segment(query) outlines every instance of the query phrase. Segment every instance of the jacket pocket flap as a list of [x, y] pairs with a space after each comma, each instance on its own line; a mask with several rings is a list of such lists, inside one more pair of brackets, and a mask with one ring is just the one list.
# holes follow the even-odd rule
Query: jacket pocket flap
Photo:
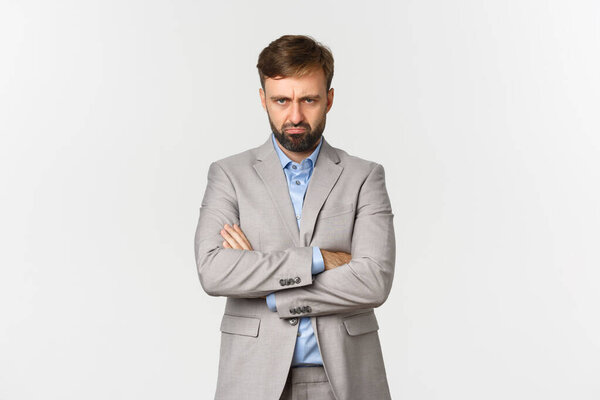
[[259, 318], [239, 316], [224, 314], [222, 320], [220, 328], [221, 332], [256, 337], [258, 336], [260, 322]]
[[350, 212], [354, 210], [354, 203], [344, 204], [335, 204], [325, 205], [321, 210], [319, 214], [319, 218], [324, 218], [331, 217]]
[[377, 331], [379, 328], [377, 320], [373, 310], [368, 312], [363, 313], [345, 318], [343, 322], [349, 335], [354, 336], [364, 334], [370, 332]]

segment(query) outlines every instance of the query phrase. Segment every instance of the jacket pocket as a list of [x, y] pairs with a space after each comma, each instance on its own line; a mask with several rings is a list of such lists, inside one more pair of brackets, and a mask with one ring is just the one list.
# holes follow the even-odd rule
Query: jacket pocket
[[371, 311], [351, 316], [343, 319], [343, 323], [347, 331], [350, 336], [356, 336], [364, 334], [375, 331], [379, 329], [378, 323], [374, 312], [372, 309]]
[[347, 204], [338, 204], [324, 205], [319, 214], [319, 219], [331, 217], [343, 214], [350, 212], [354, 210], [354, 203], [349, 203]]
[[257, 337], [258, 335], [260, 323], [260, 319], [252, 317], [239, 316], [224, 314], [221, 322], [220, 331], [225, 333], [234, 334], [253, 337]]

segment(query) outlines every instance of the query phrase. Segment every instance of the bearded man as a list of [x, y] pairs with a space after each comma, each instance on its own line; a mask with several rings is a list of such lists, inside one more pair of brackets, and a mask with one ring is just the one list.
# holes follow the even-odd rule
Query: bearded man
[[223, 296], [227, 299], [221, 325], [221, 344], [216, 399], [230, 400], [251, 399], [262, 400], [293, 399], [382, 400], [390, 397], [378, 332], [379, 326], [373, 309], [385, 303], [392, 285], [395, 261], [395, 239], [392, 211], [382, 165], [354, 156], [329, 144], [323, 135], [327, 114], [333, 105], [334, 91], [331, 87], [334, 61], [330, 50], [310, 37], [301, 35], [285, 35], [272, 42], [260, 53], [257, 66], [261, 85], [259, 95], [272, 129], [263, 145], [210, 163], [195, 239], [196, 264], [202, 288], [211, 296]]

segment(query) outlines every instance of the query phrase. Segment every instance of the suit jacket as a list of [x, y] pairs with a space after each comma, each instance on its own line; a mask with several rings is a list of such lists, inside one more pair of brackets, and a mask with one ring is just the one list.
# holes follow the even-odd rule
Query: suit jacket
[[[378, 333], [378, 323], [373, 309], [387, 300], [393, 280], [395, 259], [395, 238], [391, 206], [385, 183], [384, 168], [379, 164], [356, 157], [332, 146], [324, 139], [305, 197], [300, 228], [298, 227], [285, 176], [270, 137], [259, 147], [213, 162], [209, 167], [207, 185], [203, 198], [195, 238], [195, 255], [201, 285], [209, 295], [228, 297], [221, 325], [221, 342], [218, 378], [215, 398], [219, 400], [277, 400], [281, 395], [290, 367], [298, 329], [298, 316], [310, 316], [326, 372], [337, 400], [390, 399]], [[311, 276], [312, 245], [326, 250], [350, 252], [353, 260], [337, 268]], [[252, 251], [224, 248], [220, 231], [226, 223], [238, 223], [253, 247]], [[270, 312], [263, 297], [276, 290], [277, 313]]]

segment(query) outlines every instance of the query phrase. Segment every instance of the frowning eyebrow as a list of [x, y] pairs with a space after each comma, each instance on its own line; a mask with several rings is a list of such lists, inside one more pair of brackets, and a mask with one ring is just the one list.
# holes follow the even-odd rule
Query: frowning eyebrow
[[[320, 95], [316, 94], [314, 95], [307, 95], [300, 98], [300, 100], [313, 99], [320, 99], [321, 97]], [[270, 99], [274, 101], [281, 100], [291, 100], [290, 98], [283, 96], [271, 96]]]

